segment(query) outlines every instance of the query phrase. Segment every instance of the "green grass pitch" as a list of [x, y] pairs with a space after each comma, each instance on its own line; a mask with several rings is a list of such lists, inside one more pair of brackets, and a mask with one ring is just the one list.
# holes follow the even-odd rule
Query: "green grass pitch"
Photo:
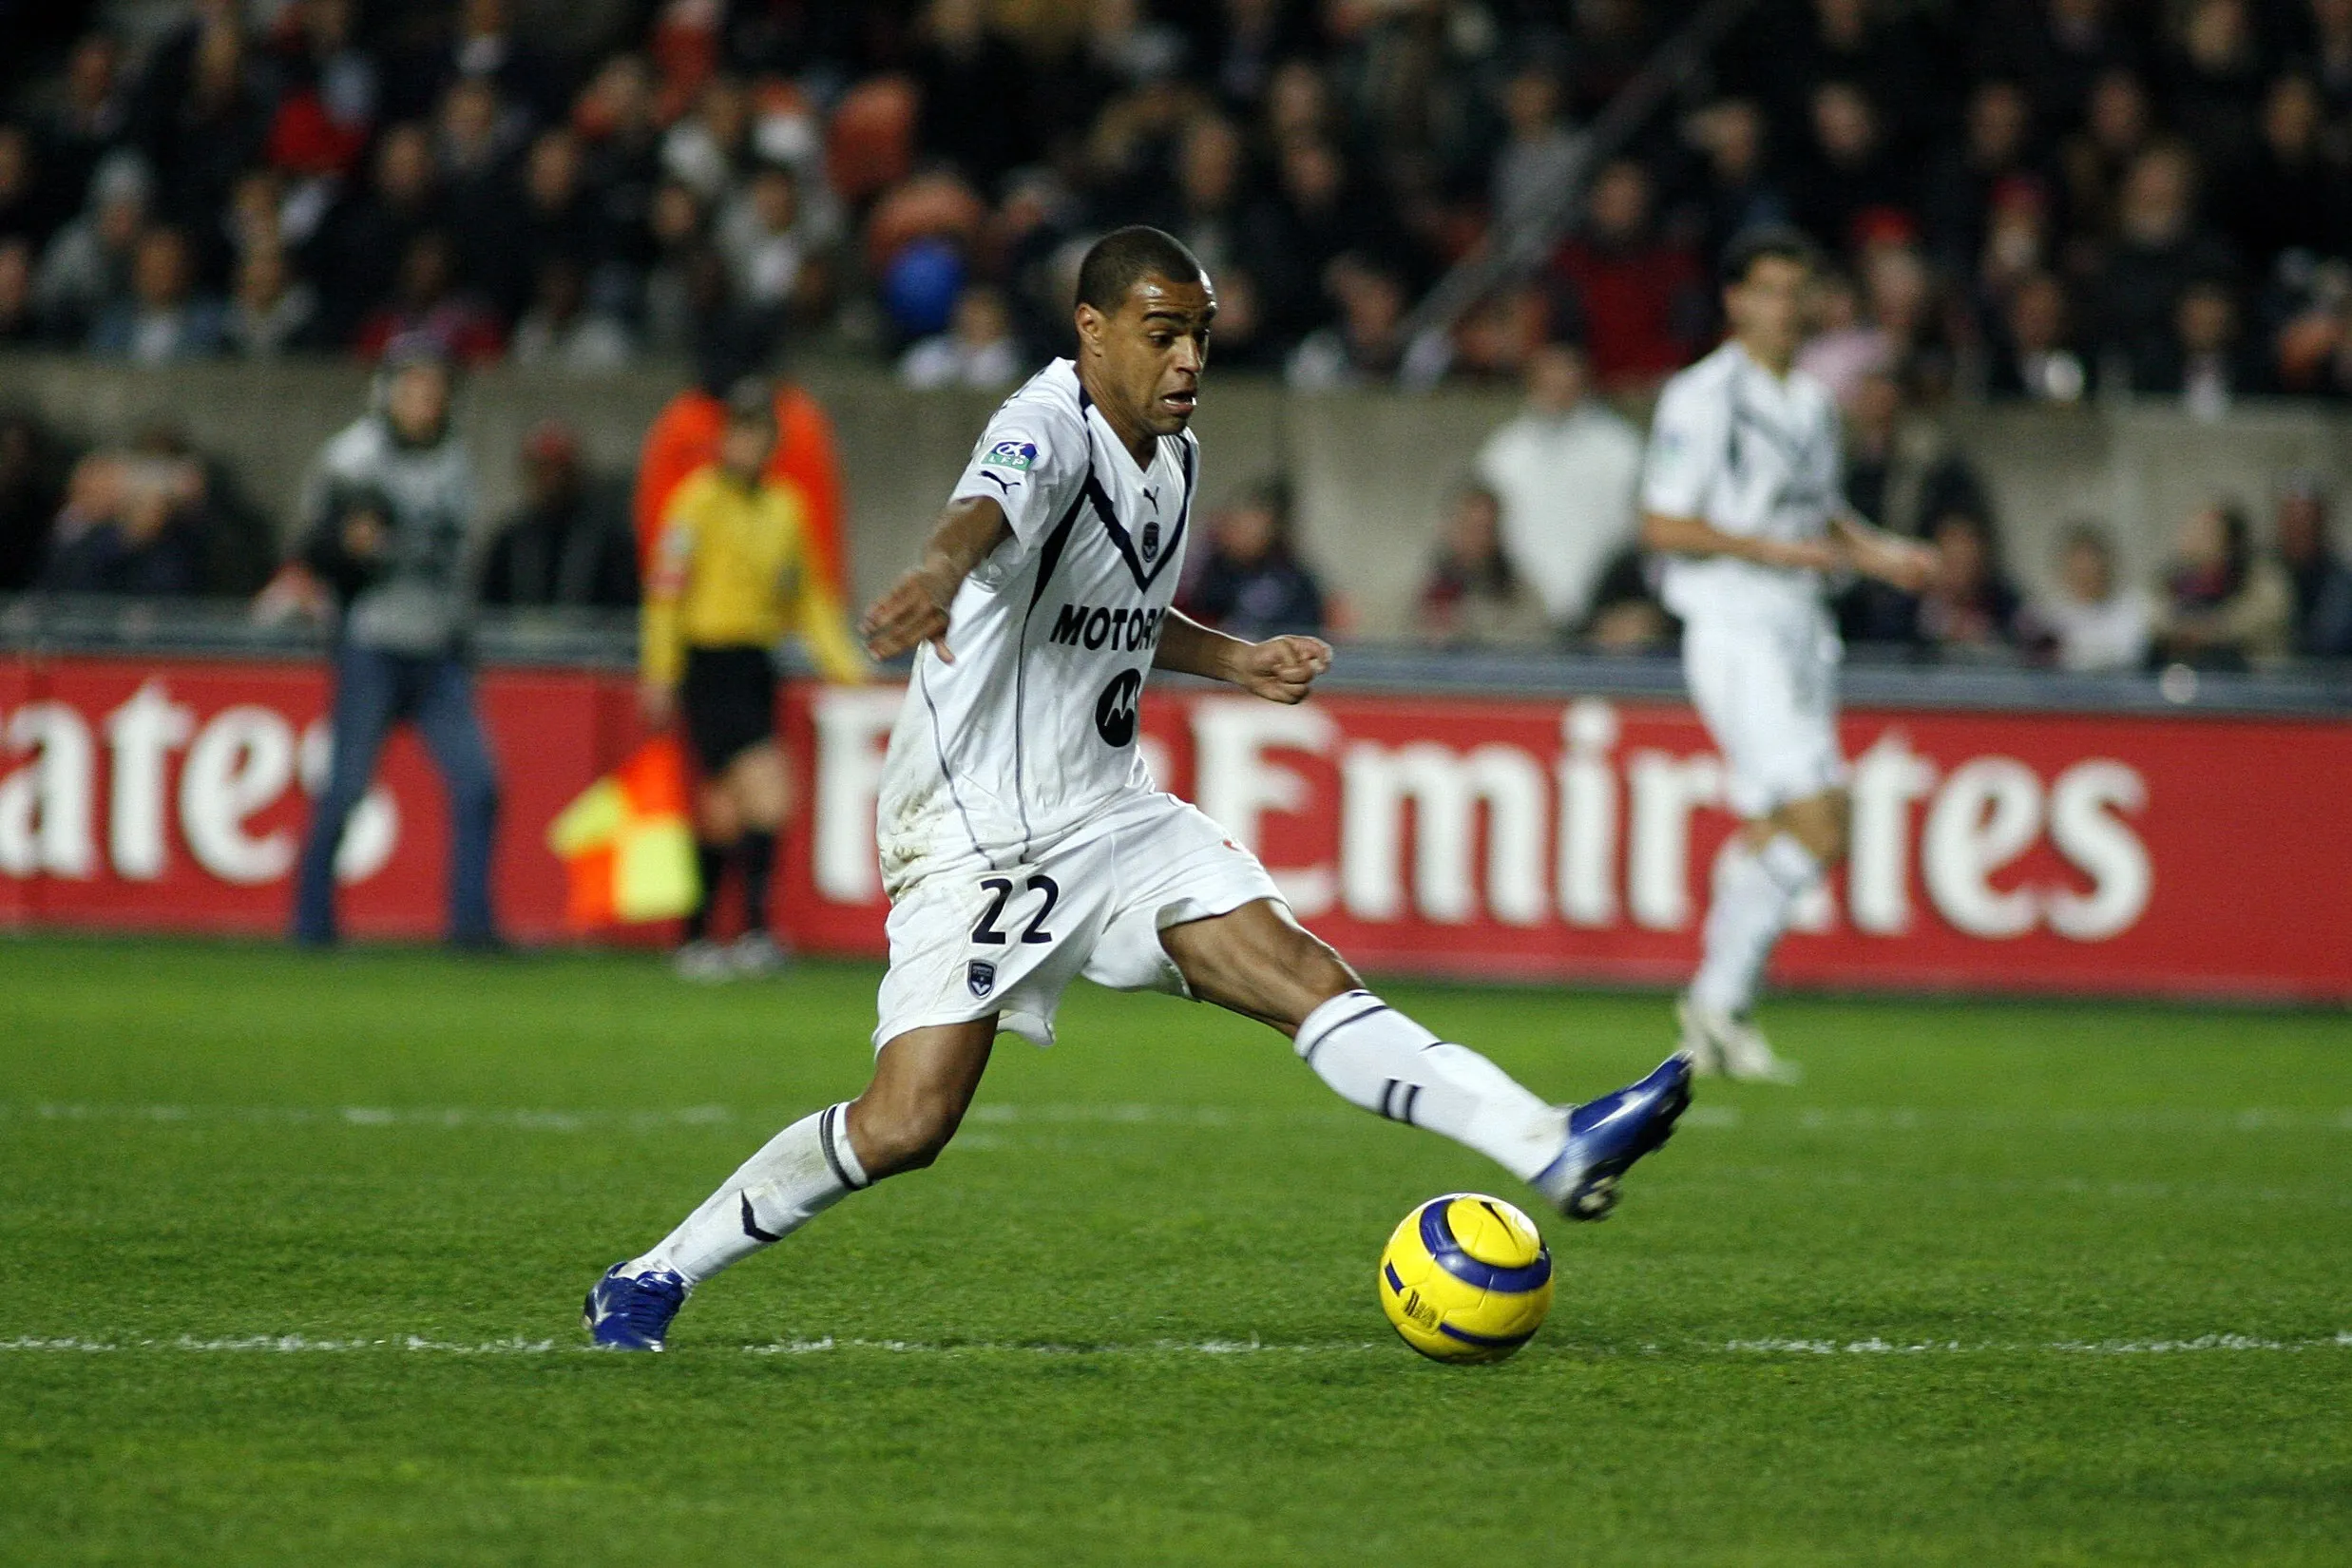
[[[697, 991], [644, 958], [556, 957], [491, 965], [408, 951], [317, 959], [252, 947], [0, 940], [0, 1535], [13, 1562], [679, 1563], [2330, 1563], [2352, 1560], [2352, 1030], [2343, 1014], [1788, 999], [1768, 1019], [1810, 1077], [1797, 1089], [1712, 1085], [1606, 1225], [1546, 1223], [1561, 1282], [1550, 1326], [1512, 1363], [1464, 1370], [1422, 1362], [1389, 1334], [1371, 1290], [1376, 1251], [1409, 1205], [1462, 1186], [1520, 1195], [1473, 1155], [1333, 1101], [1275, 1036], [1198, 1006], [1076, 989], [1052, 1053], [1005, 1041], [964, 1136], [935, 1169], [859, 1196], [700, 1293], [661, 1358], [583, 1353], [576, 1308], [594, 1274], [660, 1233], [775, 1126], [861, 1084], [875, 971], [816, 964], [772, 984]], [[1392, 999], [1559, 1097], [1612, 1087], [1652, 1065], [1667, 1045], [1662, 999], [1395, 984]]]

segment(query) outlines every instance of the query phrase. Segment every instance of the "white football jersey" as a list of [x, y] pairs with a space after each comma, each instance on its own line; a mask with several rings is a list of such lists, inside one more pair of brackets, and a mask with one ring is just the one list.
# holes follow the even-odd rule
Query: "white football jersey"
[[[1821, 538], [1839, 501], [1842, 481], [1839, 416], [1832, 396], [1820, 381], [1800, 371], [1776, 378], [1733, 340], [1668, 380], [1657, 406], [1643, 474], [1643, 507], [1655, 514], [1701, 519], [1725, 533], [1795, 542]], [[1770, 567], [1729, 556], [1667, 557], [1662, 586], [1666, 603], [1680, 616], [1816, 614], [1825, 584], [1819, 572]]]
[[948, 663], [927, 645], [917, 652], [908, 694], [891, 736], [877, 807], [883, 882], [894, 897], [912, 876], [942, 864], [976, 863], [1005, 870], [1027, 862], [1119, 797], [1153, 788], [1136, 747], [1139, 698], [1179, 577], [1197, 464], [1197, 439], [1189, 432], [1157, 440], [1150, 466], [1140, 468], [1081, 387], [1073, 361], [1056, 359], [1002, 404], [983, 433], [951, 499], [985, 496], [1001, 505], [1013, 534], [965, 581], [950, 609]]

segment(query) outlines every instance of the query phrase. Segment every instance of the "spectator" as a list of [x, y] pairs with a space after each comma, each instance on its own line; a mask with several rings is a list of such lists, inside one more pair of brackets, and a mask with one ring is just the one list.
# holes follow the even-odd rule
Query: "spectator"
[[313, 265], [322, 290], [321, 335], [330, 342], [348, 343], [364, 321], [390, 299], [401, 264], [420, 237], [443, 227], [447, 215], [428, 131], [420, 124], [395, 124], [385, 131], [375, 151], [370, 186], [345, 197], [328, 216], [312, 248]]
[[129, 456], [161, 471], [187, 475], [182, 506], [185, 526], [200, 544], [200, 591], [213, 597], [244, 598], [262, 585], [279, 558], [281, 547], [275, 523], [245, 493], [224, 463], [200, 453], [180, 425], [167, 419], [143, 427], [130, 446]]
[[2094, 84], [2081, 128], [2063, 143], [2060, 159], [2071, 234], [2083, 246], [2096, 248], [2113, 237], [2118, 220], [2121, 193], [2133, 165], [2154, 144], [2157, 122], [2145, 86], [2136, 71], [2120, 67], [2106, 71]]
[[38, 156], [30, 133], [20, 125], [0, 121], [0, 242], [20, 241], [36, 252], [52, 234], [58, 218], [40, 174]]
[[1765, 117], [1752, 102], [1745, 99], [1727, 99], [1711, 105], [1692, 118], [1685, 136], [1702, 154], [1708, 166], [1694, 199], [1697, 211], [1687, 227], [1696, 234], [1699, 253], [1708, 256], [1719, 255], [1734, 235], [1748, 229], [1790, 221], [1789, 202], [1779, 182], [1772, 175], [1767, 155]]
[[2167, 143], [2147, 151], [2132, 164], [2124, 188], [2115, 245], [2097, 282], [2103, 352], [2114, 357], [2132, 388], [2143, 390], [2163, 386], [2175, 340], [2174, 316], [2180, 297], [2192, 280], [2224, 276], [2230, 270], [2227, 250], [2194, 226], [2193, 164], [2186, 148]]
[[2233, 165], [2251, 150], [2264, 92], [2260, 52], [2245, 0], [2193, 0], [2180, 23], [2176, 48], [2170, 60], [2167, 95], [2172, 125], [2217, 166]]
[[1555, 274], [1573, 291], [1585, 329], [1585, 345], [1594, 380], [1611, 390], [1645, 388], [1687, 362], [1699, 349], [1710, 313], [1701, 267], [1689, 250], [1654, 233], [1652, 220], [1652, 184], [1639, 163], [1619, 158], [1599, 170], [1588, 198], [1584, 230], [1562, 245], [1554, 261]]
[[917, 139], [922, 151], [951, 163], [964, 178], [981, 188], [992, 187], [1008, 170], [1028, 160], [1036, 149], [1027, 112], [1030, 85], [1027, 61], [989, 22], [981, 0], [933, 0], [924, 9], [911, 66], [922, 97]]
[[1866, 216], [1883, 213], [1900, 214], [1906, 225], [1916, 230], [1917, 198], [1909, 179], [1887, 143], [1878, 107], [1858, 85], [1833, 80], [1818, 86], [1810, 101], [1813, 154], [1793, 192], [1797, 220], [1831, 252], [1843, 251], [1858, 239], [1860, 223]]
[[1494, 491], [1479, 484], [1460, 489], [1448, 507], [1438, 552], [1419, 595], [1419, 636], [1437, 646], [1462, 648], [1541, 646], [1553, 641], [1556, 634], [1543, 603], [1515, 569], [1501, 543], [1500, 502]]
[[317, 308], [316, 294], [308, 283], [292, 276], [284, 250], [271, 244], [249, 249], [239, 263], [223, 325], [224, 342], [229, 351], [245, 359], [273, 359], [292, 351], [313, 346]]
[[742, 195], [722, 213], [717, 229], [718, 244], [729, 264], [736, 296], [754, 308], [805, 313], [823, 294], [821, 262], [802, 223], [798, 183], [792, 170], [779, 163], [760, 163], [754, 171]]
[[1328, 271], [1328, 288], [1339, 305], [1339, 321], [1309, 335], [1292, 354], [1286, 366], [1286, 381], [1294, 391], [1322, 392], [1395, 383], [1406, 368], [1407, 346], [1403, 330], [1406, 301], [1403, 285], [1394, 273], [1377, 263], [1350, 255], [1334, 259]]
[[520, 201], [511, 216], [512, 231], [499, 245], [488, 274], [478, 281], [503, 315], [518, 316], [544, 283], [550, 263], [564, 262], [595, 295], [598, 306], [624, 291], [602, 284], [602, 270], [611, 254], [611, 241], [600, 205], [583, 182], [583, 156], [577, 138], [567, 129], [544, 131], [530, 145], [524, 162]]
[[649, 264], [643, 272], [640, 314], [641, 337], [647, 353], [680, 357], [691, 350], [698, 313], [696, 273], [707, 272], [703, 292], [728, 293], [723, 261], [707, 242], [702, 206], [692, 191], [681, 182], [667, 180], [655, 188], [648, 206]]
[[34, 294], [48, 335], [62, 341], [82, 342], [100, 317], [129, 295], [134, 254], [146, 222], [149, 183], [145, 163], [133, 153], [124, 152], [109, 156], [91, 179], [89, 203], [81, 215], [58, 230], [44, 254]]
[[1888, 531], [1914, 538], [1924, 536], [1929, 521], [1956, 511], [1981, 512], [1986, 505], [1980, 478], [1938, 422], [1922, 414], [1906, 397], [1901, 381], [1884, 365], [1865, 370], [1844, 407], [1845, 437], [1845, 497], [1861, 516]]
[[177, 54], [169, 46], [150, 70], [141, 140], [155, 176], [157, 216], [191, 234], [210, 234], [240, 173], [259, 163], [265, 149], [274, 110], [260, 74], [248, 56], [241, 28], [231, 7], [218, 7], [193, 23], [180, 40], [184, 51]]
[[1249, 641], [1288, 634], [1320, 634], [1327, 628], [1327, 597], [1313, 573], [1299, 560], [1293, 546], [1290, 493], [1281, 484], [1269, 482], [1218, 510], [1212, 519], [1208, 557], [1185, 597], [1184, 610], [1209, 625]]
[[194, 296], [187, 241], [179, 229], [158, 225], [141, 237], [135, 257], [131, 297], [109, 308], [94, 326], [88, 345], [93, 353], [149, 366], [218, 354], [223, 346], [223, 310], [219, 301]]
[[2253, 152], [2232, 172], [2220, 195], [2220, 224], [2256, 276], [2270, 277], [2284, 252], [2297, 249], [2316, 255], [2342, 255], [2352, 241], [2352, 182], [2323, 145], [2325, 106], [2317, 84], [2308, 76], [2291, 73], [2274, 80], [2264, 102], [2259, 141]]
[[30, 240], [18, 235], [0, 239], [0, 349], [28, 347], [36, 344], [43, 335], [34, 298], [35, 263]]
[[2266, 370], [2257, 346], [2243, 343], [2239, 330], [2237, 301], [2226, 282], [2209, 278], [2193, 281], [2184, 291], [2175, 309], [2176, 348], [2164, 365], [2162, 377], [2148, 391], [2179, 397], [2184, 410], [2196, 419], [2211, 422], [2226, 416], [2234, 397], [2266, 391]]
[[2021, 279], [2008, 297], [2001, 332], [1996, 338], [1987, 389], [1992, 397], [2070, 405], [2082, 400], [2090, 378], [2072, 338], [2069, 306], [2061, 284], [2047, 273], [2034, 273]]
[[494, 359], [503, 352], [504, 341], [495, 319], [477, 300], [456, 289], [451, 243], [445, 234], [432, 230], [416, 236], [403, 259], [392, 299], [361, 324], [353, 345], [364, 357], [380, 358], [392, 343], [404, 339], [430, 340], [444, 355], [468, 366]]
[[202, 542], [193, 508], [201, 493], [201, 473], [189, 463], [142, 459], [124, 453], [97, 453], [76, 465], [35, 586], [48, 592], [178, 598], [198, 593], [202, 581]]
[[125, 86], [122, 47], [105, 32], [90, 32], [75, 45], [67, 63], [60, 101], [36, 127], [48, 186], [70, 203], [91, 188], [101, 163], [124, 142], [130, 126], [130, 98]]
[[496, 530], [485, 563], [482, 602], [496, 606], [565, 606], [621, 608], [638, 603], [639, 588], [635, 545], [620, 497], [591, 481], [583, 464], [576, 433], [561, 421], [544, 420], [525, 437], [522, 454], [526, 500]]
[[1501, 236], [1531, 232], [1537, 224], [1549, 218], [1580, 169], [1588, 138], [1565, 123], [1558, 82], [1550, 68], [1539, 62], [1520, 67], [1504, 84], [1501, 98], [1508, 137], [1494, 159], [1491, 201], [1494, 224]]
[[1922, 201], [1927, 242], [1940, 266], [1958, 275], [1972, 271], [1985, 252], [1997, 190], [2020, 180], [2036, 186], [2047, 183], [2034, 162], [2032, 105], [2022, 86], [2013, 79], [1994, 78], [1979, 83], [1968, 98], [1961, 145], [1945, 154], [1929, 177]]
[[2077, 522], [2061, 538], [2057, 562], [2058, 591], [2029, 605], [2022, 618], [2026, 641], [2041, 649], [2058, 668], [2075, 674], [2136, 670], [2145, 663], [2152, 639], [2154, 605], [2145, 591], [2120, 582], [2109, 536], [2096, 523]]
[[952, 387], [992, 391], [1009, 386], [1021, 377], [1022, 360], [1003, 295], [985, 284], [967, 287], [957, 299], [951, 332], [913, 343], [899, 359], [899, 378], [908, 387], [924, 390]]
[[1795, 366], [1823, 383], [1842, 405], [1850, 402], [1864, 376], [1892, 363], [1896, 354], [1886, 335], [1864, 317], [1861, 296], [1851, 277], [1825, 267], [1814, 279], [1808, 303], [1809, 334], [1794, 360]]
[[277, 67], [283, 84], [268, 136], [268, 161], [299, 181], [335, 182], [355, 169], [376, 122], [381, 100], [380, 75], [373, 58], [355, 44], [356, 0], [294, 0], [292, 26], [279, 29]]
[[2001, 563], [1997, 533], [1983, 510], [1957, 506], [1936, 517], [1927, 533], [1938, 552], [1937, 569], [1916, 597], [1881, 584], [1864, 598], [1854, 630], [1860, 641], [1905, 645], [1945, 660], [1987, 660], [2008, 657], [2018, 639], [2020, 600]]
[[2207, 669], [2238, 670], [2281, 657], [2290, 650], [2294, 604], [2292, 590], [2283, 566], [2254, 550], [2249, 522], [2240, 507], [2225, 502], [2194, 510], [2183, 524], [2156, 627], [2156, 641], [2165, 659]]
[[385, 87], [391, 111], [399, 117], [420, 113], [454, 86], [478, 84], [521, 105], [526, 117], [542, 121], [552, 119], [561, 107], [563, 85], [557, 66], [513, 27], [507, 0], [460, 0], [453, 29], [446, 20], [429, 29], [427, 44], [396, 55]]
[[1554, 627], [1564, 629], [1582, 624], [1595, 606], [1596, 588], [1611, 561], [1635, 542], [1638, 525], [1635, 498], [1642, 449], [1640, 437], [1630, 424], [1590, 393], [1586, 356], [1574, 345], [1557, 343], [1540, 346], [1529, 358], [1525, 377], [1526, 400], [1521, 411], [1488, 437], [1474, 462], [1476, 475], [1500, 500], [1502, 545], [1539, 600]]
[[2283, 488], [2273, 517], [2279, 559], [2287, 575], [2293, 602], [2292, 640], [2294, 651], [2304, 656], [2336, 659], [2352, 657], [2352, 574], [2330, 538], [2327, 495], [2314, 477], [2299, 474]]
[[476, 709], [466, 646], [473, 611], [465, 545], [477, 494], [471, 462], [449, 419], [452, 372], [433, 345], [410, 339], [393, 346], [383, 369], [380, 406], [331, 439], [304, 488], [301, 560], [333, 589], [342, 610], [335, 647], [331, 777], [314, 811], [299, 860], [293, 938], [302, 946], [328, 947], [336, 941], [334, 865], [347, 821], [370, 784], [382, 743], [395, 724], [408, 720], [419, 731], [442, 774], [450, 806], [449, 939], [463, 947], [493, 948], [499, 942], [491, 907], [489, 874], [498, 794], [495, 771]]
[[39, 420], [28, 411], [0, 411], [0, 591], [12, 592], [30, 586], [47, 554], [48, 535], [66, 497], [67, 468], [53, 437]]
[[692, 113], [674, 124], [663, 139], [660, 157], [663, 171], [691, 189], [707, 207], [717, 204], [729, 196], [751, 161], [751, 105], [741, 82], [720, 75], [704, 84]]
[[581, 373], [607, 372], [629, 364], [635, 352], [625, 326], [591, 307], [580, 264], [567, 257], [550, 257], [542, 266], [537, 293], [530, 312], [519, 322], [508, 347], [516, 364], [551, 367]]

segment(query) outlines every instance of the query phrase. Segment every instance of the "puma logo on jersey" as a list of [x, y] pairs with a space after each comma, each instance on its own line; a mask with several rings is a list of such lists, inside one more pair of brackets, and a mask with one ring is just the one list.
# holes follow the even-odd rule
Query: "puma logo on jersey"
[[1157, 646], [1164, 610], [1137, 607], [1115, 609], [1080, 604], [1065, 604], [1059, 608], [1049, 638], [1050, 642], [1069, 646], [1081, 646], [1092, 652], [1107, 645], [1116, 650], [1133, 652]]

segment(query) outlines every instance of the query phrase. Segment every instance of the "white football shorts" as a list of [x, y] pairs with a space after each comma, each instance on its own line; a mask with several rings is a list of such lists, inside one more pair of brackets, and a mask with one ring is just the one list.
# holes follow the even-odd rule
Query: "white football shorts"
[[1112, 989], [1191, 994], [1159, 941], [1160, 930], [1281, 896], [1258, 859], [1197, 809], [1171, 794], [1139, 792], [1113, 806], [1026, 863], [999, 870], [968, 858], [913, 874], [887, 919], [891, 963], [880, 989], [876, 1049], [908, 1030], [1000, 1015], [1000, 1029], [1049, 1046], [1059, 1000], [1079, 974]]
[[1728, 770], [1727, 804], [1747, 820], [1845, 784], [1848, 773], [1837, 734], [1837, 676], [1843, 646], [1826, 617], [1752, 618], [1692, 617], [1686, 624], [1682, 648], [1689, 695], [1723, 756]]

